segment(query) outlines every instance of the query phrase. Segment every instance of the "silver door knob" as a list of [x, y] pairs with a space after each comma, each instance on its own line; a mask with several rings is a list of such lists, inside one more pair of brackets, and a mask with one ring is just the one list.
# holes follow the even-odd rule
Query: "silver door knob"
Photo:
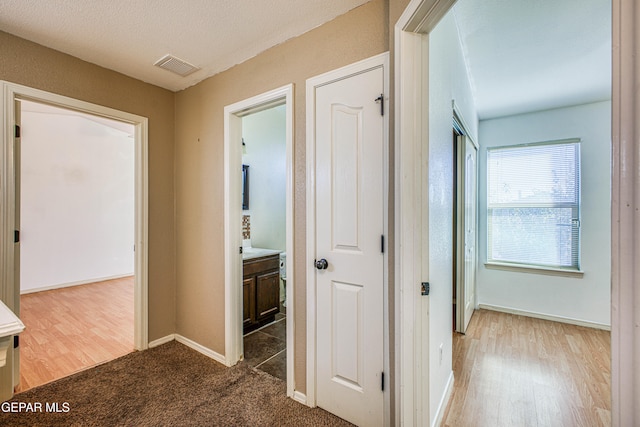
[[323, 258], [324, 259], [317, 260], [314, 262], [315, 266], [318, 270], [323, 270], [328, 268], [328, 264], [327, 260]]

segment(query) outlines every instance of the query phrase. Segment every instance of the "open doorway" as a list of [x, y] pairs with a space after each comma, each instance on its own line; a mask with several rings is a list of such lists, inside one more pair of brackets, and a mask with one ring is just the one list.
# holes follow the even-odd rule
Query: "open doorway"
[[242, 159], [243, 181], [242, 225], [243, 245], [243, 333], [244, 360], [254, 367], [286, 381], [286, 256], [286, 107], [283, 103], [242, 117]]
[[21, 339], [19, 392], [119, 357], [134, 350], [134, 228], [135, 208], [134, 139], [135, 127], [131, 124], [23, 99], [15, 104], [20, 107], [20, 155], [18, 184], [20, 245], [20, 315], [26, 327]]
[[[128, 124], [133, 127], [133, 145], [134, 209], [128, 214], [133, 216], [133, 274], [133, 327], [134, 349], [141, 350], [148, 348], [148, 118], [36, 89], [7, 82], [1, 82], [3, 101], [0, 105], [0, 114], [4, 119], [5, 126], [0, 141], [0, 163], [2, 167], [3, 186], [0, 195], [0, 255], [3, 265], [13, 267], [0, 270], [0, 294], [4, 303], [16, 314], [20, 315], [21, 290], [20, 285], [20, 182], [21, 172], [20, 149], [21, 131], [20, 124], [21, 102], [28, 101], [91, 115], [96, 123], [108, 119]], [[20, 350], [19, 339], [14, 339], [14, 352], [8, 352], [6, 366], [0, 369], [0, 391], [3, 396], [11, 396], [20, 379]], [[83, 175], [70, 173], [67, 177], [72, 180]], [[99, 318], [101, 308], [94, 311], [94, 317]], [[56, 346], [60, 344], [55, 339], [51, 345]], [[41, 289], [49, 286], [40, 284]], [[80, 334], [82, 340], [84, 335]]]
[[[400, 46], [397, 52], [398, 63], [397, 61], [396, 73], [399, 77], [400, 99], [396, 111], [396, 129], [398, 129], [399, 138], [397, 138], [397, 142], [400, 146], [400, 155], [396, 157], [399, 161], [399, 168], [403, 174], [400, 177], [404, 182], [399, 183], [401, 188], [400, 192], [402, 196], [413, 197], [419, 197], [423, 194], [430, 196], [429, 202], [435, 199], [436, 192], [427, 193], [426, 191], [421, 194], [419, 190], [415, 190], [411, 183], [410, 179], [404, 179], [404, 175], [410, 176], [414, 168], [418, 170], [422, 169], [422, 165], [427, 165], [431, 171], [433, 166], [439, 166], [440, 159], [434, 156], [441, 153], [434, 145], [441, 142], [449, 144], [451, 135], [450, 116], [444, 117], [444, 115], [440, 116], [437, 121], [430, 118], [429, 123], [429, 133], [428, 137], [429, 145], [429, 151], [427, 155], [420, 152], [421, 147], [418, 145], [424, 140], [420, 138], [424, 134], [412, 119], [413, 113], [417, 112], [419, 116], [426, 103], [426, 99], [429, 99], [429, 110], [432, 111], [440, 106], [443, 110], [446, 105], [446, 101], [450, 101], [451, 97], [449, 89], [445, 84], [446, 81], [442, 74], [434, 78], [431, 72], [438, 71], [439, 64], [447, 61], [435, 60], [431, 53], [439, 52], [442, 53], [436, 46], [428, 45], [429, 49], [423, 49], [425, 37], [428, 37], [429, 41], [433, 41], [437, 36], [436, 31], [433, 31], [435, 26], [445, 14], [447, 8], [455, 2], [449, 1], [438, 3], [439, 10], [432, 6], [435, 2], [413, 2], [401, 19], [397, 27], [396, 39]], [[429, 391], [436, 391], [430, 402], [431, 414], [428, 420], [429, 423], [437, 423], [437, 419], [441, 412], [442, 406], [438, 406], [440, 401], [447, 401], [450, 393], [450, 382], [442, 381], [443, 376], [438, 370], [432, 369], [432, 365], [437, 367], [437, 358], [438, 354], [433, 350], [429, 360], [435, 360], [436, 362], [430, 364], [426, 374], [424, 374], [424, 368], [418, 364], [413, 364], [413, 360], [410, 357], [412, 352], [406, 351], [401, 359], [403, 363], [407, 368], [402, 375], [403, 379], [408, 379], [407, 384], [412, 385], [412, 380], [411, 375], [416, 378], [429, 378], [428, 382], [430, 387]], [[557, 286], [550, 292], [542, 291], [542, 286], [536, 286], [533, 290], [537, 296], [552, 297], [547, 300], [563, 301], [570, 300], [573, 304], [564, 304], [570, 308], [576, 307], [576, 295], [585, 295], [586, 293], [582, 290], [582, 294], [574, 293], [569, 300], [559, 297], [559, 291], [565, 291], [569, 288], [564, 288]], [[543, 141], [555, 139], [552, 135], [541, 137], [539, 136], [534, 138], [523, 134], [521, 125], [518, 130], [512, 129], [507, 133], [504, 128], [501, 133], [507, 138], [522, 140], [526, 137], [527, 142]], [[424, 94], [420, 101], [413, 102], [409, 96], [403, 96], [428, 87], [423, 79], [425, 74], [428, 76], [428, 82], [436, 81], [438, 83], [430, 87], [429, 95]], [[497, 29], [503, 27], [500, 25], [493, 25], [483, 22], [480, 18], [479, 14], [469, 14], [474, 29], [483, 28]], [[426, 334], [420, 337], [418, 342], [422, 344], [426, 339], [430, 345], [434, 344], [438, 345], [438, 335], [442, 331], [438, 330], [430, 330], [428, 335]], [[609, 200], [605, 200], [599, 205], [604, 207], [605, 213], [602, 217], [603, 221], [599, 223], [601, 232], [609, 229], [606, 222], [609, 212]], [[483, 162], [486, 151], [482, 152], [482, 141], [489, 142], [495, 141], [495, 138], [489, 138], [486, 130], [489, 128], [485, 126], [483, 130], [486, 132], [473, 132], [481, 134], [478, 139], [481, 144], [481, 150], [480, 161]], [[411, 243], [412, 236], [409, 233], [412, 227], [401, 227], [400, 237], [401, 241], [400, 244], [407, 242]], [[602, 137], [599, 137], [596, 145], [600, 148], [606, 149], [610, 148], [608, 131], [603, 133]], [[591, 124], [592, 120], [584, 119], [577, 120], [564, 118], [560, 120], [555, 119], [557, 124], [566, 124], [570, 123]], [[436, 139], [432, 138], [431, 130], [437, 127], [447, 132], [447, 137]], [[517, 286], [522, 286], [523, 282], [516, 279], [510, 280], [508, 292], [501, 295], [514, 295], [513, 289]], [[553, 284], [559, 279], [551, 275], [546, 276], [537, 281], [543, 285]], [[417, 215], [410, 211], [407, 214], [406, 211], [400, 216], [405, 219], [407, 224], [413, 225], [412, 221]], [[606, 309], [608, 305], [608, 296], [610, 293], [610, 288], [601, 294], [602, 305], [599, 307]], [[548, 131], [555, 130], [554, 127], [546, 124], [538, 123], [534, 127], [541, 131]], [[400, 266], [416, 259], [420, 259], [420, 253], [414, 256], [403, 257]], [[512, 38], [504, 37], [494, 37], [494, 40], [504, 40], [508, 39], [512, 41], [510, 45], [522, 49], [521, 44], [515, 42]], [[439, 314], [430, 308], [434, 308], [433, 298], [430, 298], [431, 302], [428, 315], [431, 320]], [[413, 411], [415, 408], [409, 404], [409, 410], [402, 413], [410, 420], [414, 418]], [[434, 94], [443, 94], [448, 98], [437, 103], [433, 103]], [[512, 23], [517, 22], [518, 30], [521, 34], [529, 34], [529, 31], [523, 31], [521, 21], [517, 20], [511, 20]], [[426, 233], [427, 231], [432, 235], [439, 230], [432, 228], [427, 229], [424, 224], [422, 230]], [[431, 180], [428, 188], [440, 190], [440, 187]], [[480, 180], [483, 181], [486, 171], [482, 162], [479, 167], [484, 171], [480, 176]], [[611, 154], [604, 154], [599, 157], [608, 163]], [[446, 53], [446, 58], [450, 59], [455, 57], [450, 48]], [[513, 100], [515, 97], [513, 91], [506, 91], [505, 95]], [[602, 17], [610, 16], [609, 10], [605, 10], [598, 14]], [[593, 268], [591, 274], [602, 271], [606, 273], [606, 269], [597, 268]], [[407, 304], [403, 304], [402, 308], [412, 308], [410, 299], [407, 299]], [[599, 249], [604, 253], [607, 249], [607, 245], [600, 244]], [[528, 79], [523, 86], [526, 88], [532, 88], [529, 84], [533, 79]], [[401, 321], [406, 317], [404, 310], [399, 310]], [[608, 177], [600, 178], [600, 182], [606, 185], [608, 181]], [[578, 279], [574, 279], [575, 283], [585, 284], [586, 280]], [[421, 153], [422, 155], [417, 161], [413, 161], [415, 156], [410, 156], [417, 152], [418, 157]], [[479, 249], [482, 250], [487, 246], [481, 239]], [[522, 12], [519, 17], [531, 17], [531, 14]], [[609, 280], [605, 279], [600, 281], [604, 286], [608, 286]], [[583, 26], [584, 22], [592, 22], [589, 20], [575, 20]], [[472, 37], [476, 41], [481, 38], [475, 32]], [[525, 302], [535, 301], [533, 298], [521, 298]], [[455, 98], [458, 101], [466, 99], [458, 94]], [[540, 56], [536, 56], [536, 62], [546, 64], [546, 61], [539, 61]], [[497, 94], [494, 90], [491, 94], [493, 99], [497, 99]], [[501, 74], [498, 78], [500, 85], [504, 85], [504, 81], [500, 80], [503, 75]], [[429, 216], [434, 216], [431, 204], [430, 206]], [[559, 14], [551, 13], [557, 19], [561, 19]], [[451, 25], [448, 27], [453, 29], [454, 37], [456, 32], [454, 26]], [[566, 29], [563, 19], [563, 24], [557, 28]], [[555, 84], [559, 89], [563, 84], [558, 84], [559, 79]], [[486, 224], [486, 220], [480, 219], [480, 224]], [[602, 64], [609, 64], [611, 61], [601, 61]], [[481, 254], [479, 258], [484, 263], [485, 259]], [[601, 28], [601, 26], [593, 25], [589, 25], [590, 28], [596, 27]], [[480, 200], [486, 200], [486, 195], [484, 198], [481, 193]], [[481, 238], [486, 234], [480, 230]], [[609, 239], [601, 238], [601, 242], [605, 242]], [[419, 385], [413, 389], [421, 391]], [[519, 112], [518, 117], [524, 115], [524, 112]], [[514, 113], [510, 116], [506, 116], [515, 118], [516, 114]], [[486, 298], [486, 294], [481, 296], [481, 300]], [[614, 318], [613, 327], [616, 328], [615, 317]], [[467, 68], [464, 63], [460, 69]], [[601, 259], [607, 261], [605, 256], [601, 256]], [[421, 36], [420, 33], [425, 34], [430, 34], [427, 36]], [[529, 274], [533, 278], [540, 276]], [[448, 304], [446, 306], [448, 310], [452, 306]], [[481, 206], [480, 213], [482, 214], [484, 210]], [[415, 401], [421, 401], [420, 396], [416, 396], [419, 397]], [[609, 115], [602, 116], [606, 118], [612, 117]], [[499, 272], [504, 275], [505, 269]], [[580, 33], [572, 31], [572, 34], [580, 34]], [[415, 67], [416, 63], [423, 65]], [[580, 76], [581, 73], [576, 73], [575, 76]], [[433, 250], [428, 254], [430, 255], [435, 252]], [[616, 117], [616, 112], [614, 108], [614, 117]], [[433, 273], [429, 279], [433, 280]], [[568, 49], [575, 52], [577, 49]], [[453, 72], [449, 72], [448, 75], [453, 75]], [[576, 38], [583, 38], [583, 36], [577, 36]], [[462, 59], [462, 54], [457, 56]], [[544, 8], [543, 12], [550, 8]], [[591, 192], [592, 186], [588, 186]], [[447, 268], [450, 268], [450, 264], [447, 264]], [[583, 277], [587, 279], [587, 273]], [[487, 61], [492, 60], [485, 57]], [[584, 262], [585, 265], [592, 264]], [[460, 19], [455, 20], [460, 23]], [[594, 32], [590, 30], [590, 35]], [[569, 132], [576, 133], [574, 130]], [[508, 55], [502, 55], [504, 58]], [[468, 117], [474, 117], [469, 114]], [[402, 328], [405, 325], [401, 323]], [[501, 395], [510, 395], [504, 393]], [[478, 84], [477, 80], [473, 81]], [[446, 328], [449, 329], [448, 323]], [[614, 5], [618, 2], [614, 1]], [[590, 67], [582, 67], [585, 69]], [[448, 157], [447, 161], [452, 157]], [[482, 190], [482, 182], [480, 187]]]
[[[225, 127], [225, 207], [225, 364], [231, 366], [253, 355], [245, 353], [243, 334], [274, 322], [279, 330], [268, 330], [270, 337], [285, 341], [269, 349], [270, 355], [259, 363], [276, 358], [285, 360], [286, 370], [279, 375], [286, 378], [288, 396], [295, 398], [294, 391], [293, 365], [295, 296], [293, 284], [294, 276], [293, 261], [293, 85], [288, 85], [224, 107]], [[265, 142], [266, 138], [276, 140], [277, 146]], [[243, 191], [249, 196], [243, 198]]]

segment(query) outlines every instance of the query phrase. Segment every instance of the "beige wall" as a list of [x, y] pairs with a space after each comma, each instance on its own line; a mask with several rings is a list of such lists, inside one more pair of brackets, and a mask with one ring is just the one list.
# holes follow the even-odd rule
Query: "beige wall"
[[149, 118], [149, 339], [154, 340], [175, 332], [175, 233], [174, 198], [174, 93], [83, 61], [76, 58], [0, 31], [0, 80], [12, 82], [143, 116]]
[[306, 284], [304, 275], [306, 251], [305, 196], [305, 83], [308, 78], [383, 52], [388, 49], [388, 24], [387, 1], [374, 0], [324, 25], [275, 47], [243, 63], [176, 94], [176, 185], [177, 269], [177, 333], [224, 355], [224, 305], [223, 152], [223, 110], [225, 106], [290, 83], [294, 84], [294, 199], [295, 254], [288, 254], [289, 260], [293, 260], [296, 271], [294, 279], [296, 316], [295, 320], [296, 334], [295, 365], [296, 390], [306, 392], [305, 352]]
[[[4, 59], [0, 62], [0, 79], [25, 85], [144, 116], [149, 118], [150, 170], [149, 339], [154, 340], [176, 332], [224, 355], [223, 192], [223, 110], [225, 106], [289, 83], [294, 83], [294, 163], [295, 255], [291, 256], [297, 272], [294, 282], [296, 289], [296, 389], [305, 393], [306, 303], [304, 268], [306, 254], [305, 193], [305, 85], [306, 79], [388, 50], [393, 25], [409, 0], [374, 0], [324, 25], [275, 47], [243, 63], [176, 94], [5, 33], [0, 32], [0, 50]], [[393, 287], [391, 283], [390, 291], [392, 304]]]

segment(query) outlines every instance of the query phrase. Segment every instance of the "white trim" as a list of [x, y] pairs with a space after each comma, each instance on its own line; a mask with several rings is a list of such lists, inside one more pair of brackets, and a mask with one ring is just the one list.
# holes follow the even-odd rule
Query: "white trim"
[[453, 392], [454, 386], [454, 375], [453, 371], [451, 371], [446, 385], [444, 394], [443, 394], [434, 418], [434, 422], [430, 425], [433, 427], [440, 426], [443, 420], [444, 415], [448, 404]]
[[483, 266], [487, 269], [510, 271], [522, 273], [536, 274], [556, 276], [579, 278], [583, 278], [584, 274], [584, 271], [540, 266], [529, 265], [510, 263], [504, 263], [493, 261], [487, 261]]
[[[242, 304], [242, 258], [239, 252], [242, 242], [240, 222], [241, 216], [241, 177], [240, 173], [241, 155], [240, 141], [242, 135], [241, 120], [243, 116], [281, 104], [285, 104], [286, 140], [286, 250], [290, 261], [287, 265], [286, 277], [293, 279], [286, 281], [286, 293], [289, 303], [286, 310], [287, 322], [286, 334], [287, 338], [287, 396], [294, 397], [295, 386], [294, 369], [295, 332], [295, 272], [293, 259], [295, 252], [294, 240], [293, 161], [293, 136], [294, 132], [293, 111], [294, 87], [290, 84], [224, 107], [224, 205], [225, 285], [225, 355], [229, 366], [235, 365], [240, 359], [243, 353]], [[238, 165], [237, 170], [232, 169], [232, 165]]]
[[640, 424], [640, 336], [639, 320], [640, 306], [640, 292], [637, 285], [640, 281], [638, 266], [640, 262], [640, 226], [638, 212], [640, 208], [640, 104], [638, 89], [640, 63], [638, 41], [640, 37], [640, 4], [635, 0], [612, 0], [612, 66], [612, 162], [613, 166], [612, 185], [612, 313], [612, 332], [611, 336], [612, 356], [611, 388], [612, 392], [612, 404], [611, 413], [613, 426], [628, 426]]
[[84, 280], [64, 283], [41, 287], [28, 289], [26, 290], [21, 290], [20, 294], [22, 295], [27, 294], [45, 291], [77, 286], [96, 283], [106, 281], [118, 279], [127, 277], [136, 276], [133, 272], [131, 273], [111, 276]]
[[170, 334], [166, 336], [150, 342], [149, 341], [148, 348], [153, 348], [167, 343], [175, 340], [176, 338], [176, 334]]
[[227, 362], [224, 356], [198, 343], [179, 334], [175, 334], [175, 340], [180, 343], [185, 345], [190, 348], [228, 367], [233, 366]]
[[424, 141], [428, 144], [428, 125], [425, 121], [423, 112], [428, 106], [428, 55], [425, 38], [451, 7], [456, 0], [412, 0], [403, 13], [394, 27], [395, 53], [395, 133], [394, 137], [395, 155], [395, 316], [396, 357], [395, 376], [396, 425], [420, 425], [429, 413], [429, 362], [422, 357], [423, 352], [428, 352], [428, 313], [424, 311], [419, 286], [422, 281], [428, 281], [428, 196], [424, 189], [428, 188], [428, 153], [422, 153]]
[[0, 192], [0, 243], [0, 288], [0, 296], [12, 310], [14, 306], [14, 248], [13, 244], [15, 193], [13, 145], [14, 144], [13, 123], [15, 115], [14, 106], [14, 99], [27, 99], [129, 123], [135, 125], [135, 248], [134, 333], [134, 344], [137, 351], [148, 348], [148, 118], [60, 95], [4, 81], [1, 81], [3, 101], [0, 105], [0, 114], [2, 118], [2, 128], [0, 146], [0, 168], [2, 172]]
[[[306, 405], [316, 407], [316, 279], [315, 270], [312, 266], [316, 255], [315, 178], [315, 98], [316, 88], [350, 76], [363, 73], [382, 66], [384, 74], [384, 91], [385, 101], [388, 101], [389, 87], [389, 53], [386, 52], [308, 79], [306, 85], [306, 174], [307, 178], [306, 191], [306, 235], [307, 249], [306, 253], [307, 303], [307, 327], [306, 336], [307, 340]], [[383, 220], [384, 232], [388, 243], [389, 229], [388, 213], [389, 201], [388, 195], [389, 183], [389, 145], [388, 141], [389, 129], [389, 113], [384, 115], [384, 151], [383, 155], [385, 168], [383, 172], [384, 178], [383, 200], [384, 208], [384, 216]], [[384, 299], [384, 369], [388, 374], [390, 370], [389, 359], [389, 341], [388, 256], [389, 250], [385, 250], [383, 259], [384, 269], [383, 285]], [[390, 425], [390, 399], [389, 392], [384, 392], [384, 425]]]
[[552, 321], [562, 323], [598, 329], [610, 331], [611, 329], [610, 325], [594, 322], [570, 318], [566, 317], [547, 314], [532, 311], [524, 310], [501, 306], [488, 304], [478, 304], [478, 309], [483, 309], [528, 317]]
[[293, 396], [292, 399], [304, 405], [307, 405], [307, 397], [305, 394], [298, 391], [295, 391]]

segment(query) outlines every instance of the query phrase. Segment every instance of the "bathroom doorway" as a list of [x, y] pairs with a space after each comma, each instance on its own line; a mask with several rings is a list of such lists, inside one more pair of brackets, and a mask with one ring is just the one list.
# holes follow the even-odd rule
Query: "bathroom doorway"
[[[229, 367], [243, 360], [274, 375], [286, 379], [288, 396], [300, 400], [294, 390], [294, 369], [293, 361], [295, 308], [293, 230], [293, 85], [290, 84], [225, 107], [224, 113], [225, 185], [224, 227], [225, 231], [225, 362]], [[245, 332], [258, 342], [261, 354], [256, 354], [249, 345], [245, 348]], [[269, 146], [268, 139], [278, 139], [278, 144]]]
[[242, 116], [242, 146], [243, 196], [242, 225], [243, 247], [243, 329], [244, 361], [254, 367], [286, 381], [286, 199], [286, 105], [282, 104]]

